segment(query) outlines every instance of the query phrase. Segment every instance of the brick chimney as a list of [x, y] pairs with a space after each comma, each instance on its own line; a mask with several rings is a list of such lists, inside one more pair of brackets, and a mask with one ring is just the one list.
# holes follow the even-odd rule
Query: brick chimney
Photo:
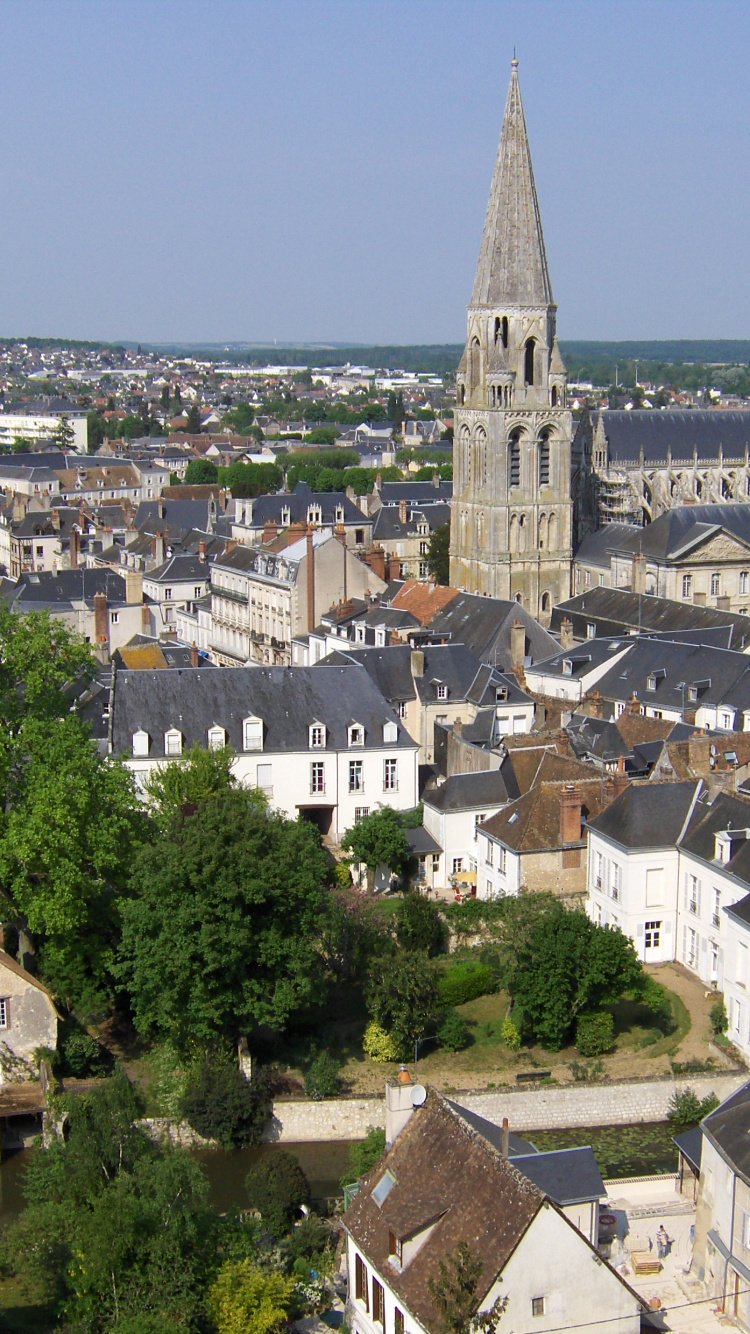
[[420, 678], [424, 677], [425, 661], [424, 651], [413, 649], [410, 658], [411, 673], [413, 678]]
[[199, 559], [202, 563], [206, 561], [206, 543], [204, 539], [199, 542], [199, 549], [198, 551]]
[[382, 547], [373, 547], [368, 556], [368, 562], [373, 573], [385, 581], [386, 579], [386, 554]]
[[439, 489], [440, 485], [440, 476], [438, 471], [434, 471], [432, 480], [434, 489]]
[[157, 501], [157, 515], [160, 519], [164, 518], [164, 506], [163, 499], [159, 498]]
[[75, 527], [71, 530], [69, 544], [69, 558], [70, 568], [77, 568], [79, 562], [80, 540], [79, 530]]
[[60, 531], [61, 523], [59, 508], [52, 508], [51, 513], [51, 520], [53, 528], [58, 532]]
[[108, 606], [106, 593], [100, 591], [95, 594], [94, 599], [95, 641], [97, 645], [107, 645], [109, 641], [109, 629]]
[[199, 656], [196, 642], [194, 640], [192, 643], [190, 659], [192, 668], [197, 668], [199, 665]]
[[399, 501], [398, 509], [399, 513], [399, 522], [403, 525], [407, 524], [408, 520], [408, 510], [407, 501], [403, 499]]
[[516, 620], [512, 623], [510, 634], [511, 660], [511, 669], [518, 672], [523, 672], [524, 659], [526, 646], [526, 629], [522, 622]]
[[560, 641], [561, 649], [568, 650], [573, 648], [573, 623], [565, 617], [562, 622], [560, 628]]
[[344, 524], [342, 523], [336, 525], [334, 536], [337, 541], [339, 541], [342, 545], [346, 546], [346, 532]]
[[640, 716], [642, 711], [641, 705], [635, 692], [634, 692], [628, 701], [626, 706], [628, 713], [634, 716]]
[[13, 507], [12, 518], [14, 522], [19, 522], [25, 517], [28, 505], [28, 498], [20, 493], [14, 493], [13, 500]]
[[380, 471], [376, 472], [375, 485], [374, 489], [379, 492], [382, 487], [382, 475]]
[[580, 793], [575, 783], [569, 783], [564, 786], [561, 799], [560, 816], [560, 837], [563, 844], [579, 842], [582, 836], [581, 805]]
[[593, 718], [603, 719], [604, 715], [604, 705], [601, 692], [597, 690], [593, 690], [586, 696], [586, 700], [588, 715]]
[[140, 605], [143, 601], [143, 576], [141, 571], [129, 569], [125, 569], [126, 598], [127, 605]]
[[153, 537], [152, 544], [152, 553], [156, 567], [161, 566], [164, 562], [165, 557], [164, 540], [163, 536], [159, 534]]
[[307, 626], [308, 632], [312, 632], [315, 627], [315, 565], [313, 532], [310, 527], [307, 532], [306, 544], [307, 566]]
[[278, 529], [274, 520], [267, 520], [264, 525], [262, 537], [262, 543], [267, 544], [273, 541], [278, 535]]
[[632, 592], [639, 594], [645, 594], [646, 588], [646, 557], [642, 552], [638, 552], [633, 555], [632, 572]]
[[702, 730], [688, 739], [688, 758], [689, 766], [694, 773], [700, 775], [708, 775], [710, 771], [710, 739]]
[[625, 770], [625, 760], [623, 755], [618, 757], [617, 769], [613, 777], [614, 796], [616, 797], [629, 786], [629, 780]]

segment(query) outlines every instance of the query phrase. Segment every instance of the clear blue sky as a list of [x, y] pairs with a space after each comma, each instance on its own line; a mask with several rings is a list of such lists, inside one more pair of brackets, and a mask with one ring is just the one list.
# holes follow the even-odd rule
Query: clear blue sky
[[3, 0], [0, 66], [0, 158], [2, 162], [0, 332], [112, 339], [430, 342], [461, 341], [515, 45], [520, 59], [520, 75], [561, 333], [568, 338], [750, 337], [750, 78], [750, 4], [745, 0], [275, 0]]

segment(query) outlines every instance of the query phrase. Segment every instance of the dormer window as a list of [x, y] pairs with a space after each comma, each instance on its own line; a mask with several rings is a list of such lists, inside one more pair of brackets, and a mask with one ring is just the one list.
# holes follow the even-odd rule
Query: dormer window
[[132, 752], [134, 757], [147, 757], [149, 753], [150, 743], [150, 737], [147, 731], [140, 729], [132, 735]]
[[348, 743], [349, 747], [362, 747], [364, 744], [364, 729], [360, 724], [352, 723], [348, 729]]
[[165, 755], [174, 757], [182, 755], [183, 745], [183, 737], [181, 732], [177, 729], [170, 729], [164, 735], [164, 751]]
[[691, 702], [697, 702], [699, 693], [697, 685], [690, 685], [688, 692], [688, 697]]
[[319, 506], [309, 506], [307, 515], [308, 523], [320, 525], [322, 522], [322, 512]]
[[340, 505], [336, 507], [336, 523], [344, 523], [344, 507]]
[[447, 700], [448, 696], [448, 689], [447, 685], [443, 684], [438, 684], [436, 688], [436, 695], [438, 700]]
[[309, 733], [309, 747], [315, 749], [325, 748], [327, 740], [327, 729], [323, 724], [319, 723], [310, 724]]
[[570, 677], [573, 673], [573, 663], [571, 659], [567, 658], [562, 660], [562, 675]]
[[263, 749], [263, 720], [254, 716], [249, 716], [243, 720], [243, 747], [245, 751], [257, 751]]
[[217, 751], [222, 749], [226, 743], [226, 736], [225, 729], [219, 726], [214, 726], [208, 730], [207, 738], [208, 740], [208, 749], [212, 751]]
[[387, 721], [383, 727], [383, 743], [386, 745], [393, 745], [397, 743], [398, 737], [398, 727], [395, 721]]
[[396, 1260], [400, 1266], [403, 1259], [403, 1242], [391, 1231], [389, 1231], [389, 1257]]
[[496, 690], [496, 702], [503, 702], [507, 700], [508, 696], [508, 692], [506, 687], [497, 687]]
[[650, 691], [655, 691], [657, 687], [657, 679], [655, 675], [650, 675], [647, 679], [647, 689]]
[[665, 669], [659, 669], [649, 674], [647, 681], [647, 689], [652, 692], [657, 690], [659, 682], [666, 677], [666, 673]]
[[291, 521], [291, 517], [290, 510], [288, 506], [284, 506], [281, 510], [281, 522], [282, 526], [288, 526]]
[[365, 643], [366, 629], [364, 625], [358, 624], [355, 628], [356, 643]]

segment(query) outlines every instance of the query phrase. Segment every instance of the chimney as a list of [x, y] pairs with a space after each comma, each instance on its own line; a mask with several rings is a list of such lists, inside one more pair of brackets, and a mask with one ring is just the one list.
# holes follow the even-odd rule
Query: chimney
[[628, 713], [634, 716], [641, 716], [641, 705], [634, 691], [626, 706]]
[[560, 817], [560, 830], [561, 842], [565, 844], [579, 842], [582, 836], [581, 805], [580, 793], [575, 783], [566, 783], [563, 789], [561, 800]]
[[149, 604], [144, 601], [142, 604], [141, 620], [142, 626], [142, 633], [146, 635], [151, 635], [151, 616], [149, 606]]
[[199, 656], [196, 643], [194, 640], [191, 649], [191, 654], [190, 659], [192, 668], [197, 668], [199, 665]]
[[710, 740], [708, 736], [702, 731], [688, 738], [688, 758], [689, 766], [694, 774], [705, 776], [710, 773]]
[[157, 567], [163, 564], [165, 559], [164, 552], [164, 540], [163, 536], [159, 534], [153, 538], [152, 546], [154, 562]]
[[77, 568], [79, 559], [80, 539], [78, 529], [74, 527], [71, 531], [69, 543], [69, 560], [70, 568]]
[[632, 593], [645, 594], [646, 588], [646, 556], [641, 552], [636, 552], [633, 557], [632, 580]]
[[143, 601], [143, 576], [140, 570], [126, 569], [125, 572], [126, 596], [126, 601], [128, 605], [140, 605]]
[[22, 520], [26, 514], [28, 503], [27, 497], [19, 493], [14, 493], [13, 500], [13, 521], [17, 522]]
[[379, 492], [382, 487], [382, 475], [380, 471], [376, 472], [375, 485], [374, 489]]
[[278, 529], [276, 523], [272, 520], [267, 520], [264, 525], [262, 537], [262, 543], [265, 544], [272, 542], [278, 535]]
[[526, 642], [525, 626], [517, 620], [512, 623], [510, 634], [511, 648], [511, 668], [515, 671], [523, 671], [523, 662], [525, 654]]
[[403, 525], [407, 524], [408, 518], [408, 509], [406, 500], [400, 500], [398, 505], [399, 517], [399, 522]]
[[52, 508], [51, 513], [51, 520], [53, 528], [58, 532], [60, 531], [61, 524], [59, 508]]
[[159, 519], [164, 519], [164, 504], [162, 498], [157, 499], [157, 514]]
[[438, 471], [433, 472], [433, 487], [438, 490], [440, 486], [440, 477]]
[[588, 715], [593, 718], [604, 719], [604, 705], [601, 693], [597, 690], [593, 690], [587, 695], [586, 699]]
[[629, 781], [625, 769], [625, 761], [624, 756], [620, 755], [618, 759], [617, 769], [613, 777], [614, 796], [616, 797], [629, 786]]
[[368, 558], [368, 562], [373, 573], [385, 581], [386, 581], [386, 556], [382, 547], [374, 547], [370, 552]]
[[565, 617], [562, 622], [560, 628], [560, 641], [561, 649], [568, 650], [573, 648], [573, 623]]
[[718, 596], [716, 603], [717, 609], [728, 612], [730, 609], [730, 597], [727, 595]]
[[502, 1123], [501, 1146], [501, 1152], [504, 1157], [507, 1158], [509, 1153], [509, 1138], [510, 1134], [509, 1129], [509, 1121], [508, 1117], [503, 1117]]
[[425, 660], [425, 656], [423, 651], [413, 649], [411, 653], [410, 661], [412, 677], [416, 679], [424, 676]]
[[344, 524], [342, 523], [336, 525], [334, 537], [343, 545], [346, 546], [346, 532]]
[[315, 627], [315, 586], [314, 545], [312, 529], [308, 529], [306, 543], [307, 565], [307, 632], [312, 632]]
[[95, 594], [94, 599], [95, 641], [97, 645], [107, 645], [109, 640], [109, 631], [108, 608], [106, 593], [100, 591]]
[[199, 543], [199, 559], [202, 563], [206, 561], [206, 543], [203, 539]]
[[402, 1131], [415, 1109], [412, 1097], [414, 1086], [406, 1066], [400, 1066], [398, 1078], [386, 1080], [385, 1117], [386, 1148], [390, 1147], [398, 1135]]

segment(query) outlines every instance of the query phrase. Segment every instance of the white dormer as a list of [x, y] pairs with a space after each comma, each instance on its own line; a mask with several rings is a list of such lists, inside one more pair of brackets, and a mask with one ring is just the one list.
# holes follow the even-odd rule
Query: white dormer
[[289, 505], [286, 505], [281, 507], [281, 523], [282, 527], [288, 527], [291, 521], [291, 514]]
[[164, 753], [168, 756], [181, 756], [183, 749], [183, 734], [177, 729], [172, 728], [165, 732], [164, 737]]
[[149, 753], [150, 743], [150, 737], [147, 731], [140, 729], [132, 735], [132, 752], [134, 757], [147, 757]]
[[360, 724], [356, 722], [351, 722], [348, 726], [348, 747], [364, 747], [364, 727]]
[[217, 751], [223, 748], [226, 743], [226, 734], [225, 729], [219, 726], [212, 726], [208, 731], [207, 737], [208, 741], [208, 749], [212, 751]]
[[322, 511], [320, 506], [314, 505], [308, 506], [307, 517], [308, 524], [320, 525], [322, 522]]
[[243, 721], [243, 749], [246, 751], [254, 751], [263, 750], [263, 720], [255, 716], [247, 716]]
[[327, 741], [327, 729], [323, 723], [316, 721], [309, 725], [309, 747], [312, 749], [321, 749], [326, 747]]
[[440, 682], [436, 682], [436, 698], [439, 700], [447, 700], [449, 695], [449, 690], [447, 684]]
[[397, 743], [398, 737], [398, 727], [396, 721], [387, 721], [383, 727], [383, 741], [384, 745], [392, 745]]
[[355, 639], [357, 643], [365, 643], [366, 633], [366, 627], [362, 624], [357, 624], [355, 628]]
[[336, 510], [336, 523], [344, 523], [344, 509], [343, 505], [337, 505]]

